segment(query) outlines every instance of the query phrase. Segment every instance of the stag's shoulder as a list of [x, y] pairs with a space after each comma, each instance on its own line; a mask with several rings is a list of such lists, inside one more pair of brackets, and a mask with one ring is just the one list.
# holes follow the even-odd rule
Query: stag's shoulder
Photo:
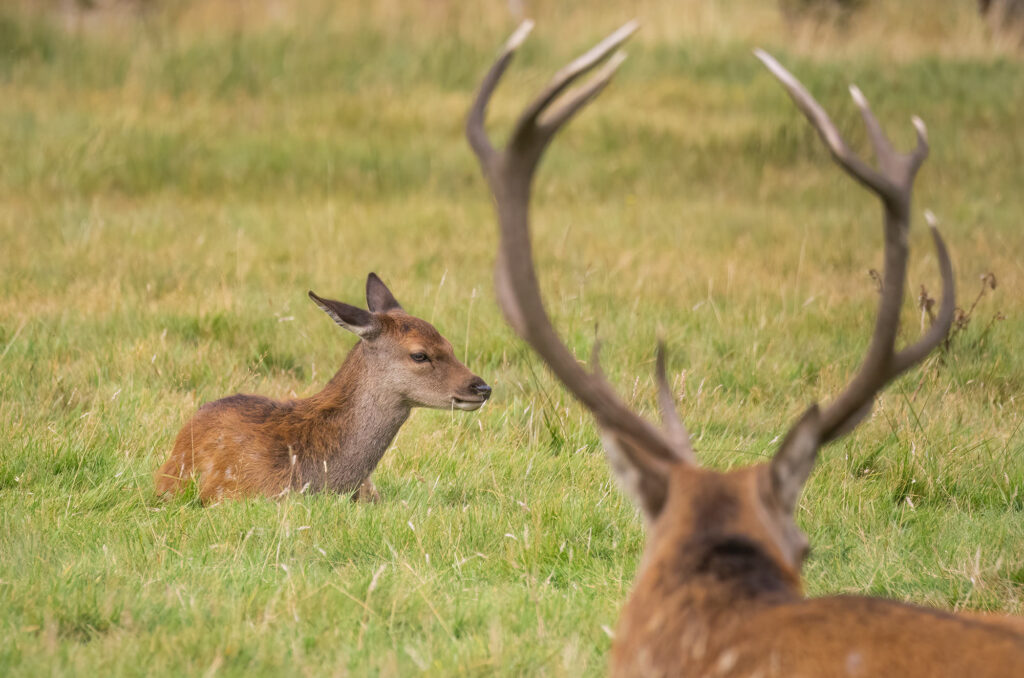
[[[1019, 672], [993, 675], [1024, 675], [1024, 635], [1020, 631], [1022, 625], [1004, 621], [1015, 619], [955, 613], [881, 598], [857, 596], [830, 596], [781, 605], [765, 611], [758, 624], [772, 629], [775, 640], [782, 636], [793, 636], [781, 646], [801, 647], [800, 640], [816, 647], [821, 654], [846, 657], [862, 648], [860, 655], [866, 662], [869, 656], [885, 662], [907, 662], [909, 675], [916, 675], [914, 666], [936, 666], [938, 662], [950, 669], [965, 670], [993, 666], [1012, 667]], [[978, 676], [991, 675], [982, 671]]]

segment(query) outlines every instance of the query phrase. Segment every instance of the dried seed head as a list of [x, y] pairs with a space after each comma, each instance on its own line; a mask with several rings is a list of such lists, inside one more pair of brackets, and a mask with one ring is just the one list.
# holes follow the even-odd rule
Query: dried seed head
[[876, 269], [873, 268], [869, 270], [869, 275], [876, 284], [876, 289], [880, 295], [883, 291], [884, 287], [881, 275]]
[[922, 284], [918, 302], [919, 309], [930, 314], [935, 304], [935, 299], [929, 295], [925, 285]]

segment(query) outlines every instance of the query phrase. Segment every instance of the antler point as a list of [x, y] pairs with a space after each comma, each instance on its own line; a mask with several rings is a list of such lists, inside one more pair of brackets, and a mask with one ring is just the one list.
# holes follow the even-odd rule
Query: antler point
[[919, 117], [915, 115], [911, 120], [913, 125], [919, 134], [922, 138], [927, 139], [927, 128], [923, 120]]
[[535, 22], [531, 19], [525, 19], [517, 28], [509, 38], [506, 43], [505, 50], [507, 52], [515, 51], [525, 40], [535, 26]]
[[[797, 100], [807, 96], [803, 86], [782, 64], [771, 55], [765, 51], [759, 48], [754, 50], [754, 54], [771, 73], [776, 79], [780, 81], [791, 97]], [[798, 106], [803, 107], [803, 103], [798, 103]]]
[[856, 105], [861, 109], [868, 108], [868, 102], [863, 93], [856, 84], [851, 84], [849, 87], [849, 91]]
[[768, 52], [760, 48], [754, 48], [753, 54], [776, 78], [786, 83], [788, 77], [792, 77], [784, 67]]

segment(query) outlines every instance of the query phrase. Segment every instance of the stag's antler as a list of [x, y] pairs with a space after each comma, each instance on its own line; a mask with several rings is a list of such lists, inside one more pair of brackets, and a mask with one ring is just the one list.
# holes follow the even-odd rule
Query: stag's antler
[[[693, 460], [693, 451], [682, 423], [674, 409], [660, 351], [658, 363], [658, 381], [667, 432], [663, 432], [628, 408], [604, 379], [594, 357], [594, 371], [586, 370], [558, 337], [545, 311], [532, 259], [528, 217], [532, 179], [544, 151], [559, 129], [606, 86], [625, 57], [615, 50], [637, 29], [637, 22], [629, 22], [558, 72], [548, 86], [524, 109], [504, 149], [495, 149], [484, 128], [487, 104], [515, 52], [532, 28], [532, 22], [526, 21], [516, 30], [483, 80], [467, 121], [467, 135], [495, 198], [500, 230], [500, 247], [497, 259], [496, 288], [499, 303], [510, 325], [524, 338], [572, 393], [591, 410], [604, 432], [614, 434], [627, 454], [639, 465], [660, 472], [671, 462]], [[567, 93], [560, 104], [554, 103], [578, 77], [597, 68], [591, 80]]]
[[[665, 370], [663, 347], [658, 349], [657, 378], [664, 431], [634, 413], [621, 401], [600, 372], [595, 346], [593, 371], [586, 370], [560, 340], [545, 311], [532, 259], [528, 217], [532, 179], [544, 151], [559, 129], [606, 86], [625, 56], [616, 50], [636, 28], [635, 21], [625, 25], [562, 70], [521, 115], [504, 150], [494, 148], [484, 129], [487, 104], [514, 54], [533, 26], [526, 21], [512, 36], [483, 81], [467, 120], [467, 135], [495, 198], [501, 234], [496, 274], [498, 300], [510, 325], [527, 341], [565, 385], [593, 413], [603, 432], [612, 436], [605, 446], [623, 454], [647, 476], [641, 481], [658, 486], [673, 462], [696, 463], [687, 431], [676, 413]], [[859, 90], [850, 88], [863, 117], [879, 163], [875, 170], [851, 151], [826, 113], [800, 83], [771, 56], [759, 50], [755, 53], [781, 82], [827, 144], [838, 164], [882, 200], [885, 214], [885, 260], [882, 295], [874, 332], [864, 363], [843, 392], [826, 409], [810, 408], [787, 435], [775, 460], [780, 478], [793, 477], [783, 484], [798, 488], [812, 465], [815, 450], [849, 431], [870, 412], [874, 396], [891, 380], [924, 358], [947, 334], [953, 319], [954, 291], [952, 268], [944, 242], [931, 224], [944, 286], [941, 308], [932, 328], [917, 342], [897, 352], [894, 347], [905, 286], [911, 192], [914, 179], [928, 152], [925, 125], [914, 117], [918, 146], [909, 155], [895, 152]], [[578, 77], [598, 67], [590, 81], [567, 93], [560, 105], [553, 104]], [[663, 487], [647, 488], [640, 495], [659, 495]]]
[[917, 133], [917, 146], [911, 153], [900, 153], [894, 150], [860, 90], [855, 86], [850, 87], [852, 98], [860, 110], [877, 159], [878, 169], [871, 167], [850, 149], [825, 111], [796, 78], [766, 52], [755, 49], [755, 54], [782, 84], [798, 107], [816, 129], [838, 164], [857, 181], [879, 196], [883, 204], [885, 244], [883, 286], [874, 332], [861, 368], [840, 395], [820, 412], [819, 445], [824, 445], [851, 430], [870, 412], [875, 395], [890, 381], [923, 359], [942, 341], [951, 327], [955, 306], [955, 295], [952, 265], [945, 245], [932, 219], [929, 220], [943, 282], [943, 295], [939, 314], [928, 332], [915, 343], [899, 351], [895, 350], [900, 311], [904, 296], [912, 187], [918, 170], [929, 153], [925, 124], [915, 116], [912, 121]]

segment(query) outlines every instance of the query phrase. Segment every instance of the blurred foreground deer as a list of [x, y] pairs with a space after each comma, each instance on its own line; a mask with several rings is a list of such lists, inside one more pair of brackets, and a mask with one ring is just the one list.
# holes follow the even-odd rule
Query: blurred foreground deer
[[377, 502], [379, 494], [369, 478], [413, 407], [477, 410], [490, 396], [491, 388], [456, 359], [451, 345], [432, 325], [405, 312], [382, 281], [373, 272], [367, 278], [366, 295], [369, 311], [308, 293], [311, 299], [339, 325], [361, 337], [335, 375], [323, 390], [308, 398], [282, 402], [256, 395], [236, 395], [203, 405], [179, 433], [170, 457], [155, 475], [158, 494], [179, 492], [191, 476], [198, 475], [200, 498], [205, 502], [256, 494], [275, 496], [292, 491], [354, 493], [353, 498]]
[[[586, 370], [560, 340], [545, 312], [532, 259], [528, 220], [532, 177], [547, 145], [562, 126], [605, 87], [624, 57], [615, 50], [636, 28], [629, 23], [564, 68], [520, 116], [504, 149], [495, 149], [484, 130], [488, 100], [531, 25], [528, 21], [514, 34], [483, 81], [468, 118], [467, 135], [495, 199], [500, 232], [495, 288], [506, 319], [595, 417], [613, 470], [643, 511], [649, 537], [631, 597], [621, 613], [612, 654], [612, 674], [623, 676], [766, 677], [815, 678], [838, 676], [957, 677], [1024, 676], [1024, 636], [1013, 631], [1020, 619], [951, 614], [878, 598], [847, 596], [804, 599], [800, 573], [809, 545], [793, 519], [797, 501], [821, 447], [853, 429], [871, 410], [874, 398], [887, 383], [923, 359], [947, 334], [954, 312], [953, 271], [944, 242], [932, 226], [944, 289], [940, 312], [933, 326], [919, 341], [898, 351], [894, 348], [905, 285], [911, 191], [914, 178], [928, 151], [925, 127], [916, 117], [917, 148], [907, 155], [894, 151], [858, 89], [851, 88], [879, 162], [876, 170], [851, 152], [826, 113], [794, 77], [765, 52], [756, 52], [822, 136], [839, 166], [881, 199], [884, 209], [885, 259], [882, 296], [871, 342], [862, 366], [839, 396], [824, 408], [812, 404], [794, 423], [770, 463], [720, 473], [700, 468], [686, 430], [676, 411], [665, 371], [663, 348], [659, 345], [656, 374], [663, 425], [660, 429], [630, 410], [601, 375], [595, 346], [592, 370]], [[573, 80], [598, 67], [591, 81], [565, 92]]]

